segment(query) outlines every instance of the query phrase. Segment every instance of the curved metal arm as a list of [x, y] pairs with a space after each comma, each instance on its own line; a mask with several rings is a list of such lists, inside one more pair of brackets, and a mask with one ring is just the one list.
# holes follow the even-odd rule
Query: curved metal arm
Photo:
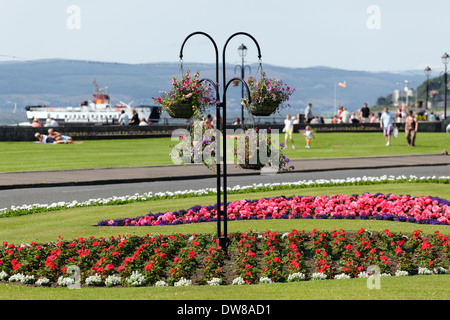
[[[236, 73], [236, 69], [238, 66], [241, 70], [241, 73], [243, 69], [241, 65], [235, 65], [234, 72], [235, 73]], [[249, 69], [249, 73], [251, 73], [251, 67], [249, 65], [245, 65], [244, 67], [244, 71], [246, 67], [247, 68]]]
[[[237, 32], [229, 37], [226, 42], [223, 48], [223, 52], [222, 56], [223, 62], [223, 82], [225, 85], [226, 81], [226, 67], [225, 56], [226, 48], [230, 40], [236, 36], [241, 35], [247, 36], [252, 39], [256, 46], [258, 51], [258, 57], [260, 61], [261, 59], [261, 52], [260, 47], [258, 43], [254, 37], [248, 33], [244, 32]], [[225, 87], [224, 90], [225, 92]]]
[[219, 74], [219, 69], [218, 71], [219, 65], [219, 55], [217, 46], [214, 40], [211, 36], [206, 33], [201, 31], [197, 31], [192, 33], [186, 37], [181, 47], [180, 51], [180, 55], [179, 56], [181, 61], [183, 58], [183, 50], [184, 46], [188, 39], [192, 37], [193, 36], [198, 34], [206, 36], [213, 44], [215, 50], [216, 58], [216, 83], [219, 83], [219, 78], [218, 80]]
[[230, 40], [236, 36], [240, 35], [244, 35], [247, 36], [252, 39], [257, 47], [258, 53], [258, 58], [261, 59], [261, 51], [258, 43], [254, 37], [248, 33], [244, 32], [237, 32], [229, 37], [224, 46], [223, 51], [223, 58], [225, 58], [225, 54], [226, 48]]
[[250, 90], [247, 84], [243, 79], [239, 78], [235, 77], [237, 78], [230, 79], [226, 85], [225, 84], [223, 100], [226, 101], [226, 92], [229, 86], [232, 82], [237, 80], [241, 82], [244, 86], [247, 92], [247, 94], [249, 98], [248, 100], [249, 104], [251, 103], [251, 99]]

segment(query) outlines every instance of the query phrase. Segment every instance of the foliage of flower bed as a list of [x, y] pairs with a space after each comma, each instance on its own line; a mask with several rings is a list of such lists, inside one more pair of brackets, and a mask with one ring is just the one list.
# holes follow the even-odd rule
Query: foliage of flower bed
[[142, 130], [128, 131], [121, 130], [117, 131], [97, 132], [79, 131], [67, 132], [67, 135], [74, 137], [80, 138], [99, 137], [109, 137], [113, 136], [124, 137], [135, 135], [137, 136], [148, 135], [162, 136], [163, 135], [169, 135], [173, 132], [170, 130]]
[[[450, 224], [450, 201], [434, 197], [414, 197], [407, 195], [389, 195], [365, 193], [366, 194], [349, 196], [345, 195], [300, 196], [265, 198], [253, 200], [243, 200], [227, 203], [227, 220], [274, 219], [368, 219], [387, 220], [428, 224]], [[217, 205], [209, 206], [195, 206], [185, 210], [152, 213], [139, 217], [100, 221], [97, 226], [147, 226], [170, 225], [217, 221]]]
[[[216, 188], [207, 188], [196, 190], [187, 190], [172, 192], [169, 191], [165, 192], [137, 194], [117, 197], [91, 199], [81, 202], [77, 201], [67, 202], [63, 201], [49, 204], [37, 204], [17, 206], [13, 206], [10, 208], [0, 208], [0, 218], [18, 216], [42, 212], [54, 211], [74, 208], [109, 205], [121, 205], [125, 204], [145, 201], [206, 196], [216, 195]], [[275, 183], [262, 183], [244, 186], [227, 187], [228, 194], [238, 194], [277, 190], [288, 190], [313, 187], [334, 187], [332, 186], [369, 185], [395, 183], [437, 183], [446, 185], [450, 183], [450, 176], [444, 176], [439, 177], [393, 176], [369, 177], [368, 176], [343, 179], [335, 179], [303, 180], [295, 182]]]
[[107, 238], [81, 237], [71, 240], [59, 239], [55, 242], [45, 243], [15, 244], [3, 242], [0, 248], [0, 281], [46, 286], [69, 286], [78, 285], [101, 286], [164, 286], [248, 284], [329, 279], [342, 279], [369, 276], [368, 267], [377, 267], [383, 276], [448, 273], [450, 260], [450, 237], [437, 231], [430, 235], [424, 235], [421, 230], [416, 230], [411, 234], [393, 233], [388, 230], [372, 232], [363, 228], [356, 232], [348, 232], [344, 230], [320, 231], [315, 229], [311, 232], [293, 230], [282, 234], [269, 230], [264, 233], [242, 232], [230, 234], [230, 244], [227, 253], [218, 245], [215, 236], [202, 234], [148, 235], [140, 237], [127, 235]]

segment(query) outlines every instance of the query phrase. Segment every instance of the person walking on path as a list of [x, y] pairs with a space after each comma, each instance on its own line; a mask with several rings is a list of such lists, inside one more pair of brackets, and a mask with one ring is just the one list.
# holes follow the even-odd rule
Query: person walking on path
[[294, 117], [291, 118], [290, 114], [286, 115], [286, 119], [284, 120], [285, 128], [284, 126], [285, 138], [285, 144], [284, 148], [287, 148], [288, 142], [289, 139], [291, 142], [292, 148], [295, 149], [295, 147], [293, 137]]
[[390, 146], [390, 141], [393, 129], [393, 122], [395, 115], [388, 110], [388, 107], [385, 107], [384, 111], [381, 116], [380, 121], [380, 126], [383, 130], [383, 135], [385, 136], [387, 143], [386, 141], [386, 146]]
[[409, 110], [405, 120], [405, 136], [409, 146], [411, 147], [415, 147], [415, 138], [418, 131], [418, 121], [413, 115], [413, 114], [412, 110]]

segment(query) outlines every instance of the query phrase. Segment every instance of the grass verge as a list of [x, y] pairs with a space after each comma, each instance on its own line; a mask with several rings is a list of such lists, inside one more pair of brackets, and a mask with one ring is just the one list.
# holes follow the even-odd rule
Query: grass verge
[[[9, 172], [51, 170], [83, 169], [92, 168], [122, 167], [168, 165], [173, 165], [169, 156], [171, 147], [178, 142], [172, 142], [170, 138], [150, 138], [146, 139], [130, 139], [98, 140], [86, 141], [82, 144], [74, 145], [54, 145], [38, 144], [30, 142], [0, 142], [0, 172]], [[305, 142], [302, 134], [298, 133], [294, 134], [294, 142], [297, 147], [295, 150], [290, 147], [282, 152], [291, 159], [347, 157], [387, 156], [419, 154], [437, 154], [445, 150], [450, 151], [450, 140], [445, 133], [418, 133], [416, 148], [408, 147], [406, 141], [401, 134], [398, 139], [393, 139], [390, 147], [385, 147], [385, 140], [381, 133], [358, 133], [346, 132], [344, 133], [317, 133], [311, 144], [311, 149], [304, 149]], [[279, 138], [281, 143], [285, 140], [282, 133]]]

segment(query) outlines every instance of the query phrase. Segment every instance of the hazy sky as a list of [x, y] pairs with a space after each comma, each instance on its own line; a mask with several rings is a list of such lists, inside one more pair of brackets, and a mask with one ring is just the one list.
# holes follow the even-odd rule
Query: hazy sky
[[[443, 53], [450, 50], [450, 1], [440, 0], [320, 0], [312, 1], [290, 0], [229, 0], [225, 1], [207, 0], [108, 0], [0, 0], [0, 61], [11, 60], [12, 55], [17, 60], [60, 58], [128, 63], [179, 62], [179, 52], [184, 39], [194, 31], [203, 31], [210, 35], [217, 44], [221, 62], [223, 48], [228, 38], [236, 32], [249, 32], [260, 45], [263, 63], [289, 67], [327, 66], [342, 69], [376, 71], [399, 71], [425, 68], [428, 64], [435, 71], [443, 70], [441, 59]], [[205, 37], [198, 35], [189, 39], [184, 49], [184, 62], [215, 62], [215, 53], [211, 42]], [[251, 39], [241, 35], [230, 40], [226, 48], [226, 62], [235, 63], [241, 61], [236, 50], [242, 42], [248, 47], [246, 63], [258, 62], [256, 47]]]

